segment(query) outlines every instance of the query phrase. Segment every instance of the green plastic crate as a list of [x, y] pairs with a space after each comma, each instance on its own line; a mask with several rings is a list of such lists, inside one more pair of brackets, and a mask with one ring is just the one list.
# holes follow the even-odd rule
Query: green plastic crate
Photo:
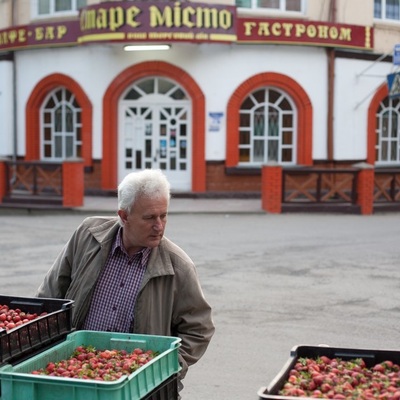
[[[52, 347], [33, 357], [16, 365], [6, 365], [0, 368], [1, 390], [1, 400], [140, 400], [170, 377], [179, 371], [178, 350], [181, 339], [174, 337], [91, 331], [77, 331], [68, 335], [65, 341]], [[131, 351], [137, 348], [156, 351], [161, 353], [148, 363], [131, 374], [111, 382], [53, 377], [29, 374], [34, 370], [45, 367], [49, 362], [56, 362], [68, 358], [78, 345], [91, 345], [99, 349], [114, 349]]]

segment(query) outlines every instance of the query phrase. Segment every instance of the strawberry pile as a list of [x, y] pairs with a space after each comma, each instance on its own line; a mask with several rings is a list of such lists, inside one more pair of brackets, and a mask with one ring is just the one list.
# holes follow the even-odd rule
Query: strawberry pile
[[145, 351], [136, 347], [131, 353], [124, 350], [97, 350], [91, 346], [78, 346], [73, 353], [68, 359], [57, 362], [49, 362], [45, 368], [32, 371], [32, 374], [82, 379], [93, 379], [99, 381], [114, 381], [125, 375], [129, 375], [136, 370], [146, 364], [159, 354], [151, 350]]
[[329, 358], [325, 356], [321, 356], [316, 359], [308, 358], [299, 358], [293, 368], [289, 373], [288, 378], [283, 387], [280, 391], [278, 395], [300, 397], [357, 400], [400, 400], [400, 366], [390, 361], [385, 361], [375, 365], [371, 368], [367, 368], [364, 360], [360, 358], [347, 361], [337, 358]]
[[[0, 305], [0, 329], [10, 330], [17, 327], [27, 323], [37, 318], [38, 318], [38, 314], [21, 311], [19, 308], [14, 309], [9, 307], [8, 305]], [[45, 312], [39, 315], [41, 316], [48, 314]]]

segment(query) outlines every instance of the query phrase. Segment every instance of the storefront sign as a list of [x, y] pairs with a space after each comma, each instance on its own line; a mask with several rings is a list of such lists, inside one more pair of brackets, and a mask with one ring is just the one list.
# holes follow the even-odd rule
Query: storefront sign
[[78, 20], [65, 21], [58, 23], [47, 23], [14, 27], [0, 31], [0, 50], [15, 50], [27, 48], [73, 45], [91, 42], [177, 42], [185, 41], [194, 42], [236, 42], [236, 7], [220, 5], [183, 3], [151, 2], [137, 0], [133, 2], [129, 1], [119, 2], [107, 2], [98, 4], [81, 9]]
[[273, 44], [278, 43], [282, 44], [315, 45], [327, 47], [354, 48], [368, 50], [372, 50], [373, 46], [372, 28], [363, 26], [335, 24], [320, 22], [289, 20], [238, 18], [237, 23], [237, 42], [265, 44]]
[[58, 46], [73, 45], [77, 43], [77, 36], [79, 32], [79, 21], [65, 21], [61, 23], [48, 23], [13, 27], [5, 30], [0, 30], [0, 51], [5, 50], [15, 50], [29, 48], [45, 47]]
[[80, 31], [79, 42], [120, 41], [149, 41], [156, 42], [160, 41], [221, 42], [231, 42], [236, 41], [236, 8], [232, 6], [216, 5], [212, 4], [169, 2], [114, 2], [102, 3], [82, 9], [80, 15]]
[[308, 21], [254, 18], [236, 18], [236, 6], [231, 6], [186, 2], [144, 1], [137, 1], [104, 2], [81, 9], [79, 18], [67, 21], [43, 23], [12, 27], [4, 30], [0, 30], [0, 51], [16, 50], [30, 48], [79, 45], [85, 43], [114, 42], [134, 43], [159, 42], [192, 42], [196, 43], [207, 42], [272, 44], [277, 43], [286, 44], [313, 45], [327, 47], [354, 48], [368, 50], [373, 49], [373, 29], [369, 27]]

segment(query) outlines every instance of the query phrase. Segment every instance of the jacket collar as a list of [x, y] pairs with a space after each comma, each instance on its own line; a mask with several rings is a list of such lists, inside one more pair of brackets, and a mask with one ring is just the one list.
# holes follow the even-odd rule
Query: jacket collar
[[[147, 268], [144, 279], [148, 279], [159, 276], [168, 275], [174, 275], [174, 270], [167, 249], [170, 244], [169, 238], [163, 237], [159, 246], [152, 249], [147, 266]], [[104, 245], [110, 250], [115, 237], [120, 227], [118, 217], [114, 217], [105, 219], [104, 223], [98, 225], [90, 228], [89, 229], [93, 236], [99, 243], [104, 250]]]
[[118, 217], [114, 217], [112, 218], [107, 218], [104, 223], [89, 228], [89, 230], [96, 240], [102, 245], [114, 240], [114, 238], [120, 227]]

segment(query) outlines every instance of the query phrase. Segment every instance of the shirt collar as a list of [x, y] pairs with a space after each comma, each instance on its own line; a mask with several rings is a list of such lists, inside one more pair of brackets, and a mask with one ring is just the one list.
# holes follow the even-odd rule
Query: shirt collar
[[[111, 254], [114, 255], [116, 250], [119, 248], [123, 253], [127, 255], [127, 253], [123, 244], [122, 237], [122, 228], [121, 226], [118, 230], [117, 234], [113, 243], [111, 251]], [[133, 257], [139, 254], [141, 255], [141, 264], [142, 266], [146, 266], [151, 252], [151, 248], [143, 248], [143, 249], [134, 255]]]

